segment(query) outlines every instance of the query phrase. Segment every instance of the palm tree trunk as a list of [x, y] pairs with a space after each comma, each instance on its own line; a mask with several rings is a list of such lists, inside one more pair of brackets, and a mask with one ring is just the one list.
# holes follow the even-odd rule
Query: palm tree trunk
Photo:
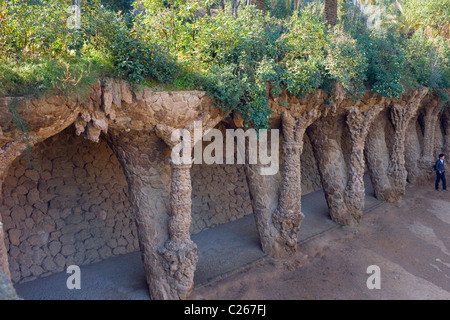
[[265, 12], [266, 6], [266, 0], [252, 0], [252, 3], [255, 4], [256, 8]]
[[327, 26], [333, 27], [336, 25], [337, 21], [337, 0], [325, 0], [325, 19]]

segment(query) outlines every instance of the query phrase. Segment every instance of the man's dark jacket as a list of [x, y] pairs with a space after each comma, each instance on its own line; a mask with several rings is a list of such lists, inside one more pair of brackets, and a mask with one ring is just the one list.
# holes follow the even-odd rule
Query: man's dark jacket
[[436, 162], [436, 163], [435, 167], [437, 171], [444, 172], [444, 163], [442, 163], [440, 159]]

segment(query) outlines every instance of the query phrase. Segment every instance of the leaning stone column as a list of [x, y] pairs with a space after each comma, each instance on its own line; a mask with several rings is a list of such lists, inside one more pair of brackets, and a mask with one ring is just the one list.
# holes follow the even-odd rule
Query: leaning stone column
[[306, 130], [314, 121], [320, 117], [320, 113], [317, 109], [313, 109], [295, 119], [289, 113], [285, 112], [281, 116], [284, 139], [283, 143], [284, 161], [284, 166], [277, 209], [272, 216], [273, 223], [279, 234], [278, 241], [283, 244], [282, 249], [277, 254], [280, 256], [290, 256], [296, 252], [298, 240], [298, 234], [304, 215], [301, 211], [301, 198], [302, 194], [301, 183], [301, 155], [303, 151], [303, 138]]
[[114, 127], [108, 131], [107, 140], [122, 166], [128, 184], [130, 205], [136, 222], [142, 261], [150, 295], [153, 300], [178, 299], [178, 296], [173, 296], [169, 280], [166, 276], [166, 262], [157, 251], [169, 239], [168, 228], [168, 223], [170, 212], [170, 167], [168, 161], [170, 153], [166, 144], [155, 135], [149, 132], [131, 131], [125, 135]]
[[367, 164], [376, 198], [382, 201], [393, 202], [397, 199], [391, 197], [391, 190], [392, 188], [388, 173], [390, 158], [389, 149], [386, 142], [386, 136], [385, 129], [388, 122], [388, 112], [382, 112], [373, 123], [367, 136], [365, 153], [367, 161]]
[[[254, 210], [255, 219], [263, 251], [273, 257], [282, 258], [291, 256], [297, 251], [298, 233], [304, 216], [301, 210], [301, 155], [303, 148], [303, 138], [307, 127], [320, 117], [319, 106], [308, 111], [295, 118], [285, 111], [281, 115], [284, 142], [283, 140], [284, 164], [282, 168], [279, 193], [275, 194], [273, 190], [279, 181], [276, 176], [264, 176], [259, 173], [261, 165], [246, 165], [245, 168]], [[266, 186], [273, 186], [272, 189]]]
[[391, 115], [391, 120], [394, 127], [394, 138], [389, 171], [389, 176], [392, 181], [392, 195], [394, 199], [399, 200], [404, 195], [407, 181], [407, 172], [405, 166], [405, 137], [407, 129], [411, 119], [415, 116], [420, 105], [428, 90], [424, 88], [418, 90], [410, 97], [408, 102], [405, 106], [393, 101], [390, 113]]
[[193, 280], [198, 258], [198, 252], [197, 245], [190, 239], [191, 211], [191, 195], [192, 189], [190, 171], [193, 162], [188, 163], [176, 164], [170, 161], [172, 170], [171, 177], [170, 203], [171, 211], [169, 221], [169, 238], [165, 243], [163, 247], [159, 248], [158, 253], [163, 257], [166, 264], [165, 270], [169, 285], [171, 295], [180, 299], [188, 299], [194, 288], [194, 284]]
[[308, 134], [310, 138], [317, 164], [330, 215], [333, 221], [345, 225], [352, 224], [352, 220], [348, 215], [344, 200], [344, 193], [346, 185], [347, 169], [343, 153], [341, 147], [341, 138], [345, 123], [343, 115], [332, 115], [321, 119], [312, 125], [308, 130]]
[[357, 224], [361, 219], [365, 201], [364, 171], [365, 165], [364, 153], [365, 143], [371, 124], [384, 107], [382, 104], [379, 104], [362, 113], [359, 108], [352, 107], [348, 110], [347, 119], [346, 121], [350, 132], [351, 144], [351, 149], [347, 185], [344, 194], [344, 199], [350, 219], [349, 224]]

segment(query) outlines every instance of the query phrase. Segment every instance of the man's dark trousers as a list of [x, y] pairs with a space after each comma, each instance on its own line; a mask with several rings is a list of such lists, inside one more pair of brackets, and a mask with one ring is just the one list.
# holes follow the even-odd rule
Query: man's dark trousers
[[438, 171], [436, 171], [436, 175], [437, 174], [435, 186], [436, 190], [440, 189], [439, 188], [439, 184], [442, 179], [443, 186], [444, 191], [445, 190], [447, 189], [446, 184], [446, 182], [445, 171], [441, 171], [441, 173]]

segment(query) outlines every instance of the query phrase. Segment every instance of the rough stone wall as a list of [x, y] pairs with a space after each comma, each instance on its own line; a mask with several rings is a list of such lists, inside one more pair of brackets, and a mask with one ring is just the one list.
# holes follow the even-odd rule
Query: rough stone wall
[[65, 270], [68, 265], [74, 264], [81, 265], [96, 262], [112, 256], [134, 251], [138, 249], [137, 233], [135, 223], [130, 211], [127, 192], [127, 184], [117, 159], [103, 140], [97, 144], [76, 136], [70, 128], [59, 134], [40, 143], [28, 153], [14, 161], [4, 182], [1, 209], [4, 226], [6, 247], [8, 247], [11, 276], [13, 282], [27, 281], [59, 271]]
[[422, 153], [423, 147], [423, 135], [417, 118], [415, 121], [411, 121], [407, 131], [405, 142], [405, 165], [408, 172], [408, 182], [415, 184], [415, 174], [419, 169], [417, 165]]
[[301, 157], [301, 165], [302, 187], [302, 194], [304, 195], [322, 189], [322, 186], [319, 173], [313, 151], [311, 143], [309, 138], [305, 133], [304, 138], [303, 151]]
[[211, 165], [201, 164], [194, 164], [191, 170], [193, 191], [192, 196], [192, 218], [191, 233], [197, 233], [206, 228], [210, 228], [220, 224], [235, 220], [253, 212], [243, 165], [237, 165], [215, 164]]
[[[444, 148], [445, 142], [444, 135], [445, 137], [444, 131], [440, 120], [437, 126], [436, 124], [434, 142], [434, 151], [433, 153], [437, 160], [438, 155], [442, 153], [444, 153]], [[446, 155], [446, 158], [448, 158], [448, 155]]]

